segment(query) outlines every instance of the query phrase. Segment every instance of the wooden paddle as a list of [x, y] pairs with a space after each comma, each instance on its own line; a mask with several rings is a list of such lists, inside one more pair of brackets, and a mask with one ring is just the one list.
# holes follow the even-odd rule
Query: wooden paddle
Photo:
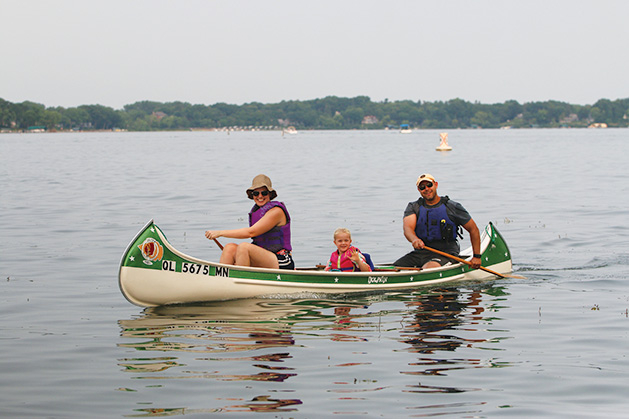
[[224, 248], [218, 240], [214, 238], [215, 239], [213, 239], [216, 244], [217, 244], [221, 251], [224, 249]]
[[[423, 248], [434, 253], [438, 254], [468, 265], [469, 267], [473, 264], [466, 260], [444, 252], [432, 248], [425, 245]], [[498, 276], [502, 278], [507, 278], [527, 279], [522, 276], [514, 275], [502, 274], [487, 268], [481, 266], [478, 268], [494, 275]]]

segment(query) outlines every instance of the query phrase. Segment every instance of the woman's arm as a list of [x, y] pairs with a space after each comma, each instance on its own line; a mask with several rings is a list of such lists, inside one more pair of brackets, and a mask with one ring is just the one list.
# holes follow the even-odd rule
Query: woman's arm
[[205, 232], [205, 236], [210, 240], [222, 237], [238, 239], [245, 239], [259, 236], [267, 232], [276, 226], [280, 226], [286, 224], [286, 217], [283, 210], [279, 207], [275, 207], [266, 212], [266, 213], [261, 219], [252, 226], [238, 229], [226, 230], [209, 230]]

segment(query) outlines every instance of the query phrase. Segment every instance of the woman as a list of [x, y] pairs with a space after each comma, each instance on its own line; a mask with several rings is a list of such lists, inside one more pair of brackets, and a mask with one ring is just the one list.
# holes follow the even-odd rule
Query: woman
[[253, 179], [251, 187], [246, 191], [248, 198], [254, 200], [255, 204], [249, 213], [249, 227], [231, 230], [206, 231], [205, 236], [211, 240], [221, 237], [240, 239], [253, 238], [253, 243], [244, 242], [239, 244], [233, 243], [226, 244], [221, 255], [220, 262], [226, 264], [282, 269], [294, 269], [295, 265], [292, 259], [291, 250], [290, 216], [283, 202], [272, 201], [278, 195], [272, 187], [271, 180], [265, 174], [260, 174]]

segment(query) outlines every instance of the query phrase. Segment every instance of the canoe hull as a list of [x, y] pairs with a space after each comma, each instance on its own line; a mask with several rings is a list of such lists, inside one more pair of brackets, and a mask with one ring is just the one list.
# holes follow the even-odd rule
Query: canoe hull
[[[121, 260], [119, 272], [119, 285], [122, 293], [131, 303], [141, 306], [153, 306], [227, 300], [266, 296], [287, 296], [319, 294], [339, 294], [407, 289], [463, 280], [480, 280], [493, 276], [483, 271], [470, 269], [467, 265], [459, 264], [428, 270], [395, 270], [389, 267], [373, 272], [329, 272], [317, 270], [285, 270], [234, 266], [200, 260], [177, 251], [168, 241], [163, 233], [151, 219], [131, 242]], [[503, 274], [512, 272], [511, 256], [504, 239], [490, 223], [482, 233], [481, 244], [484, 266]]]

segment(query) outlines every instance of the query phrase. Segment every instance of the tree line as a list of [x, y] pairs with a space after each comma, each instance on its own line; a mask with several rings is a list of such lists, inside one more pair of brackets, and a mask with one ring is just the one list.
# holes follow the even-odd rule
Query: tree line
[[594, 124], [605, 124], [610, 127], [629, 127], [629, 98], [615, 100], [601, 99], [591, 105], [575, 105], [558, 101], [532, 102], [521, 104], [514, 100], [493, 104], [472, 103], [458, 98], [446, 101], [427, 102], [406, 100], [373, 102], [367, 95], [348, 98], [330, 96], [319, 99], [299, 101], [293, 100], [270, 104], [254, 102], [241, 105], [218, 103], [211, 105], [192, 104], [180, 101], [163, 103], [151, 101], [142, 101], [127, 105], [119, 110], [100, 105], [83, 105], [69, 108], [49, 107], [33, 102], [12, 103], [0, 98], [0, 128], [3, 132], [12, 131], [42, 130], [51, 131], [84, 130], [111, 130], [148, 131], [214, 129], [280, 129], [290, 126], [300, 129], [373, 129], [396, 128], [405, 123], [416, 129], [493, 128], [509, 127], [518, 128], [588, 127]]

